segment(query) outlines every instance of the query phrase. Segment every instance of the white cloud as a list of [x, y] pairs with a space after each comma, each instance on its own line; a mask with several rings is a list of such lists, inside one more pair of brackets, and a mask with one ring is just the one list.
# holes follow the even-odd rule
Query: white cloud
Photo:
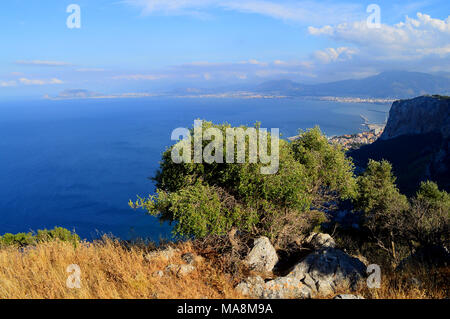
[[422, 48], [417, 49], [417, 52], [424, 55], [437, 55], [442, 58], [448, 56], [450, 53], [450, 45], [445, 45], [447, 46], [432, 48], [426, 48], [420, 49]]
[[208, 10], [215, 9], [229, 10], [245, 13], [258, 14], [277, 19], [295, 22], [316, 24], [325, 21], [329, 23], [335, 23], [344, 21], [348, 19], [353, 19], [361, 18], [365, 13], [364, 5], [351, 3], [339, 3], [306, 1], [256, 0], [151, 0], [124, 0], [122, 2], [141, 9], [144, 15], [154, 14], [177, 15], [186, 15], [203, 16], [208, 15]]
[[323, 75], [337, 77], [349, 78], [357, 74], [371, 74], [392, 70], [405, 70], [421, 72], [450, 71], [450, 16], [441, 20], [419, 12], [413, 18], [406, 16], [403, 21], [392, 25], [381, 24], [380, 28], [370, 28], [365, 21], [359, 21], [334, 25], [327, 25], [320, 27], [309, 27], [308, 30], [311, 35], [324, 37], [351, 50], [351, 52], [339, 53], [337, 49], [327, 49], [316, 52], [312, 57], [316, 61], [324, 63], [323, 67], [316, 65], [316, 72]]
[[316, 28], [311, 26], [308, 27], [308, 32], [313, 35], [332, 35], [334, 30], [331, 26], [327, 25], [325, 26], [320, 28]]
[[15, 81], [0, 81], [0, 87], [12, 87], [17, 85], [17, 82]]
[[449, 53], [447, 44], [450, 43], [450, 16], [444, 20], [431, 18], [430, 16], [419, 12], [416, 19], [406, 17], [404, 21], [391, 26], [391, 25], [382, 24], [380, 28], [370, 28], [365, 21], [361, 21], [350, 23], [344, 23], [333, 26], [328, 25], [320, 28], [309, 27], [308, 30], [311, 35], [320, 36], [326, 36], [336, 41], [340, 41], [348, 43], [352, 43], [360, 48], [363, 52], [376, 58], [393, 59], [423, 58], [425, 55], [436, 54], [443, 56]]
[[27, 61], [23, 60], [19, 60], [15, 62], [15, 64], [22, 65], [41, 66], [49, 66], [53, 67], [66, 66], [71, 66], [72, 64], [70, 63], [58, 61], [49, 61], [37, 60]]
[[248, 61], [244, 61], [240, 63], [246, 64], [257, 65], [261, 66], [265, 66], [269, 65], [265, 62], [261, 62], [255, 59], [249, 59]]
[[49, 79], [50, 80], [35, 79], [21, 78], [20, 77], [19, 82], [25, 85], [42, 85], [59, 84], [63, 84], [64, 82], [59, 79], [55, 78]]
[[339, 61], [343, 61], [351, 59], [353, 55], [357, 53], [357, 50], [353, 48], [344, 47], [340, 47], [338, 48], [327, 48], [324, 50], [319, 50], [314, 53], [314, 57], [318, 60], [323, 63], [327, 63]]
[[273, 63], [276, 65], [286, 65], [286, 62], [281, 60], [275, 60]]

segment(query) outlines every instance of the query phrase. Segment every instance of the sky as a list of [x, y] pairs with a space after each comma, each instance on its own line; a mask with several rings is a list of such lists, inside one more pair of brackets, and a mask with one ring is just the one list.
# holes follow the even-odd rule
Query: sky
[[[255, 85], [269, 80], [288, 79], [303, 83], [316, 83], [365, 77], [389, 70], [405, 70], [431, 73], [450, 72], [450, 2], [446, 0], [402, 1], [363, 1], [223, 0], [17, 0], [1, 2], [0, 35], [2, 43], [0, 54], [0, 98], [41, 97], [45, 95], [55, 96], [64, 90], [81, 89], [108, 94], [122, 94], [163, 91], [178, 88], [197, 88]], [[79, 7], [80, 27], [68, 28], [68, 21], [75, 24], [74, 11], [67, 12], [68, 7], [73, 4]], [[379, 8], [379, 22], [376, 16]]]

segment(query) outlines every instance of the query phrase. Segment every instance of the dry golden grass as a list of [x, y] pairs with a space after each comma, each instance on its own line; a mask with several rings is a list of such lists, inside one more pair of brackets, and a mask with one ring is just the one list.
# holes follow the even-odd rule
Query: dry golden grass
[[[195, 265], [197, 269], [182, 278], [172, 274], [167, 274], [162, 277], [154, 276], [155, 272], [165, 269], [168, 264], [184, 264], [180, 255], [189, 252], [196, 253], [191, 242], [175, 244], [177, 251], [171, 259], [155, 258], [148, 261], [145, 257], [150, 247], [142, 245], [132, 245], [128, 248], [116, 241], [106, 238], [102, 241], [91, 243], [83, 242], [76, 248], [70, 243], [55, 241], [41, 244], [23, 249], [15, 247], [0, 247], [0, 299], [21, 298], [33, 299], [40, 298], [51, 299], [90, 298], [94, 299], [137, 298], [165, 298], [169, 299], [200, 298], [228, 299], [243, 298], [234, 289], [235, 284], [249, 274], [231, 275], [225, 270], [228, 266], [221, 256], [210, 254]], [[449, 289], [450, 267], [432, 270], [421, 268], [406, 271], [383, 274], [380, 289], [362, 288], [355, 292], [342, 290], [337, 293], [355, 293], [371, 299], [402, 299], [449, 298]], [[65, 284], [70, 273], [65, 272], [70, 264], [77, 264], [81, 269], [81, 289], [69, 289]], [[411, 278], [417, 278], [421, 285], [413, 284]], [[330, 299], [335, 295], [321, 297]]]
[[[234, 290], [229, 276], [218, 271], [207, 261], [197, 264], [195, 271], [181, 278], [171, 274], [160, 277], [153, 277], [153, 273], [160, 270], [164, 270], [169, 263], [182, 264], [181, 254], [192, 250], [191, 244], [187, 243], [176, 245], [179, 250], [169, 261], [159, 258], [148, 261], [144, 258], [145, 250], [139, 246], [127, 248], [115, 241], [107, 239], [102, 242], [80, 244], [77, 248], [68, 243], [60, 242], [44, 243], [22, 250], [12, 247], [0, 248], [0, 299], [13, 298], [49, 298], [53, 299], [66, 298], [106, 298], [110, 299], [119, 298], [236, 298], [241, 297]], [[65, 271], [70, 264], [77, 264], [81, 269], [81, 289], [69, 289], [65, 284], [69, 274]]]
[[443, 267], [436, 269], [429, 269], [425, 267], [420, 267], [416, 268], [399, 271], [392, 271], [381, 277], [381, 288], [368, 289], [366, 286], [358, 292], [366, 298], [377, 299], [446, 299], [450, 297], [450, 267]]
[[428, 269], [424, 267], [413, 268], [401, 271], [389, 271], [388, 273], [382, 274], [380, 288], [368, 288], [364, 281], [355, 292], [348, 289], [339, 289], [335, 294], [327, 296], [322, 296], [319, 298], [327, 299], [332, 298], [338, 294], [354, 294], [362, 296], [366, 299], [446, 299], [450, 298], [450, 267], [444, 267], [436, 269]]

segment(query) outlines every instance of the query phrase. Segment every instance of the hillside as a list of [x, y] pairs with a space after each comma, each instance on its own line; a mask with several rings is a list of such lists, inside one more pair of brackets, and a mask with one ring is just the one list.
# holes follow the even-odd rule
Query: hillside
[[[92, 243], [82, 241], [75, 248], [72, 243], [56, 240], [25, 247], [9, 246], [0, 246], [0, 299], [236, 299], [247, 298], [235, 288], [236, 283], [245, 278], [250, 272], [234, 274], [223, 266], [231, 262], [218, 254], [217, 247], [203, 247], [197, 242], [184, 242], [174, 243], [164, 249], [156, 250], [154, 246], [136, 243], [131, 244], [105, 238]], [[430, 272], [423, 269], [418, 269], [413, 272], [391, 272], [382, 274], [388, 279], [383, 280], [381, 288], [375, 290], [362, 287], [358, 292], [342, 290], [338, 293], [357, 293], [372, 299], [387, 298], [391, 299], [404, 298], [447, 298], [447, 292], [442, 289], [449, 270], [441, 269]], [[69, 265], [78, 265], [80, 270], [80, 279], [78, 283], [70, 276], [73, 271], [67, 271]], [[425, 284], [419, 288], [405, 283], [413, 276]], [[334, 294], [319, 298], [332, 298]], [[194, 259], [189, 261], [187, 256]]]
[[361, 79], [354, 79], [311, 85], [305, 85], [287, 80], [265, 82], [256, 87], [256, 91], [277, 93], [282, 95], [303, 96], [367, 97], [382, 98], [410, 98], [416, 96], [427, 94], [448, 94], [450, 91], [450, 78], [443, 76], [416, 72], [394, 71], [380, 73], [380, 74]]

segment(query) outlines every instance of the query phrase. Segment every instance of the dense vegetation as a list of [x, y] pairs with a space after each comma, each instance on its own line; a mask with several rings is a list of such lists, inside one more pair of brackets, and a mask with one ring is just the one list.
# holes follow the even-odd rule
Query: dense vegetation
[[[158, 194], [129, 203], [134, 208], [143, 208], [151, 215], [158, 216], [161, 220], [173, 222], [175, 235], [186, 238], [203, 238], [210, 235], [225, 235], [232, 230], [252, 236], [266, 235], [280, 248], [284, 248], [293, 241], [303, 238], [313, 230], [318, 230], [341, 204], [351, 205], [353, 213], [362, 215], [358, 237], [362, 237], [386, 253], [395, 261], [399, 261], [399, 253], [404, 251], [410, 254], [420, 248], [435, 246], [449, 247], [450, 198], [448, 193], [439, 189], [434, 182], [423, 182], [415, 195], [408, 198], [399, 191], [395, 183], [391, 164], [385, 161], [370, 161], [365, 172], [359, 176], [355, 176], [353, 162], [339, 146], [331, 145], [318, 127], [301, 133], [294, 142], [280, 140], [279, 171], [272, 175], [260, 175], [261, 163], [228, 164], [224, 163], [192, 163], [174, 164], [171, 159], [171, 152], [181, 141], [164, 152], [160, 169], [155, 178]], [[205, 121], [202, 130], [215, 126], [224, 133], [229, 124], [217, 125]], [[236, 141], [231, 145], [237, 148]]]

